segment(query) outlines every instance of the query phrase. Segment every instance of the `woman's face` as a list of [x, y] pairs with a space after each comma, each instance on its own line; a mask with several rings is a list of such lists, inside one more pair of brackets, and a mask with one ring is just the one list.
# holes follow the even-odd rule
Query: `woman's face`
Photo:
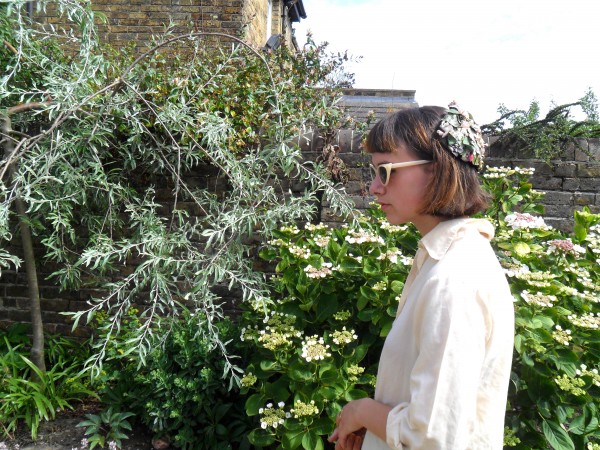
[[[432, 175], [430, 164], [419, 165], [399, 168], [391, 170], [388, 184], [384, 186], [378, 176], [373, 180], [370, 186], [370, 193], [375, 196], [390, 223], [396, 225], [411, 222], [416, 226], [423, 235], [436, 225], [439, 220], [433, 216], [422, 214], [418, 212], [423, 206], [424, 193]], [[412, 161], [419, 159], [408, 151], [404, 145], [400, 145], [394, 153], [372, 153], [372, 162], [374, 166], [385, 163], [395, 163]]]

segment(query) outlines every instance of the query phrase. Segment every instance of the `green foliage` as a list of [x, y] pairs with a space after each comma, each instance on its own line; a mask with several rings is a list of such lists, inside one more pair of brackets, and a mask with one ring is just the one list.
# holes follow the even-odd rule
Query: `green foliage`
[[123, 412], [113, 411], [113, 407], [110, 407], [99, 414], [86, 414], [87, 419], [79, 423], [77, 427], [86, 427], [85, 436], [86, 434], [91, 450], [98, 444], [101, 448], [106, 443], [114, 442], [117, 448], [122, 448], [122, 440], [128, 438], [124, 430], [132, 431], [131, 425], [127, 419], [135, 415], [130, 412]]
[[[253, 350], [242, 383], [242, 393], [247, 392], [246, 411], [259, 422], [248, 437], [256, 447], [323, 449], [325, 436], [333, 430], [335, 415], [348, 400], [372, 394], [372, 385], [381, 344], [393, 319], [409, 261], [404, 259], [414, 251], [417, 235], [408, 227], [389, 227], [378, 210], [371, 210], [361, 223], [362, 228], [346, 227], [331, 230], [319, 225], [308, 225], [303, 229], [283, 227], [260, 255], [273, 263], [276, 274], [272, 281], [274, 301], [264, 315], [257, 317], [257, 310], [244, 313], [245, 327], [242, 338]], [[516, 324], [515, 351], [507, 411], [505, 445], [521, 449], [546, 449], [591, 448], [600, 438], [598, 415], [600, 407], [600, 309], [598, 301], [600, 294], [600, 216], [584, 210], [576, 214], [576, 236], [567, 236], [546, 225], [540, 214], [544, 210], [538, 203], [543, 194], [533, 190], [528, 180], [533, 169], [489, 168], [483, 177], [484, 186], [492, 195], [491, 205], [485, 216], [495, 224], [498, 233], [492, 243], [507, 274], [515, 300]]]
[[[513, 148], [533, 155], [548, 162], [563, 154], [568, 149], [574, 147], [587, 153], [587, 148], [581, 147], [581, 139], [600, 137], [600, 123], [598, 119], [598, 100], [590, 88], [583, 97], [574, 103], [555, 106], [548, 112], [544, 118], [539, 117], [540, 112], [539, 103], [534, 99], [527, 110], [510, 110], [502, 104], [498, 109], [501, 117], [492, 123], [481, 127], [484, 133], [497, 138], [492, 145], [504, 148]], [[572, 114], [573, 108], [579, 108], [585, 116], [585, 120], [575, 120]]]
[[40, 371], [25, 355], [26, 349], [23, 342], [28, 340], [25, 327], [17, 326], [7, 332], [0, 343], [0, 420], [1, 425], [0, 436], [8, 437], [16, 430], [20, 420], [24, 422], [31, 432], [32, 438], [36, 438], [40, 422], [51, 420], [55, 417], [57, 411], [74, 408], [72, 403], [96, 395], [89, 388], [86, 375], [80, 372], [83, 362], [73, 350], [77, 345], [63, 338], [48, 338], [49, 346], [52, 350], [48, 355], [52, 369], [45, 372]]
[[244, 315], [243, 341], [253, 349], [242, 383], [242, 393], [247, 392], [246, 410], [249, 416], [258, 416], [259, 426], [249, 436], [251, 442], [258, 447], [278, 444], [287, 449], [303, 448], [308, 449], [324, 448], [324, 437], [333, 430], [335, 417], [346, 401], [372, 395], [378, 357], [381, 347], [395, 317], [398, 299], [417, 240], [416, 232], [411, 226], [391, 227], [382, 217], [382, 213], [373, 209], [354, 227], [331, 229], [321, 225], [308, 224], [302, 229], [292, 226], [281, 228], [270, 245], [261, 251], [261, 257], [276, 264], [277, 275], [272, 279], [275, 302], [265, 311], [248, 310]]
[[[335, 166], [330, 171], [323, 165], [304, 161], [297, 144], [298, 136], [313, 127], [338, 127], [347, 121], [337, 104], [341, 88], [352, 79], [343, 69], [347, 54], [332, 55], [312, 41], [297, 56], [284, 47], [269, 55], [260, 54], [235, 38], [216, 50], [202, 47], [206, 37], [202, 32], [177, 37], [168, 32], [158, 38], [154, 46], [139, 57], [132, 49], [112, 50], [97, 42], [89, 1], [57, 0], [51, 2], [77, 31], [40, 30], [28, 25], [23, 1], [14, 2], [2, 32], [9, 35], [17, 54], [8, 58], [8, 67], [0, 78], [0, 107], [11, 117], [15, 151], [0, 164], [0, 227], [3, 247], [9, 243], [14, 198], [21, 197], [28, 207], [29, 224], [43, 246], [42, 257], [59, 268], [51, 277], [65, 289], [91, 288], [97, 293], [88, 311], [71, 312], [75, 325], [90, 321], [95, 313], [106, 310], [109, 318], [103, 342], [95, 341], [97, 357], [90, 361], [98, 368], [107, 353], [107, 342], [118, 334], [124, 314], [133, 304], [143, 305], [140, 324], [129, 344], [143, 361], [151, 350], [157, 317], [175, 311], [182, 301], [207, 315], [207, 334], [222, 352], [226, 350], [213, 322], [223, 316], [215, 285], [241, 291], [242, 299], [262, 306], [268, 302], [263, 276], [254, 270], [252, 259], [256, 241], [269, 238], [278, 224], [288, 220], [310, 220], [320, 200], [329, 201], [343, 217], [352, 213], [353, 204], [330, 179], [330, 175], [343, 176], [335, 157], [326, 159]], [[228, 355], [224, 354], [228, 374], [236, 378], [239, 372]], [[0, 264], [14, 262], [9, 251], [0, 250]], [[297, 193], [290, 193], [291, 180], [304, 187]], [[36, 7], [47, 8], [50, 0], [39, 0]], [[68, 47], [77, 57], [59, 53]], [[15, 174], [6, 179], [11, 163]]]
[[[163, 324], [171, 332], [165, 337], [155, 335], [152, 352], [146, 356], [146, 366], [140, 367], [128, 341], [137, 321], [135, 311], [127, 313], [130, 320], [125, 322], [126, 331], [119, 340], [111, 341], [111, 347], [101, 380], [105, 390], [104, 402], [112, 407], [112, 411], [126, 410], [134, 413], [138, 421], [150, 429], [156, 437], [167, 437], [174, 446], [185, 449], [213, 449], [248, 448], [246, 436], [250, 426], [244, 412], [243, 403], [239, 402], [239, 392], [235, 386], [228, 386], [224, 379], [225, 362], [220, 351], [206, 334], [206, 316], [191, 313], [184, 309], [179, 316]], [[219, 328], [220, 335], [226, 342], [237, 338], [239, 331], [230, 320], [223, 320], [214, 325]], [[100, 444], [116, 438], [99, 434]], [[94, 427], [102, 425], [100, 418], [95, 418]]]
[[[600, 245], [600, 217], [585, 210], [575, 213], [575, 234], [568, 236], [548, 227], [540, 216], [531, 216], [530, 212], [542, 213], [536, 204], [541, 195], [532, 190], [526, 179], [533, 171], [529, 169], [490, 169], [484, 176], [484, 184], [494, 195], [494, 205], [509, 206], [494, 209], [493, 218], [498, 228], [494, 243], [501, 263], [506, 270], [515, 300], [516, 323], [515, 350], [506, 422], [510, 430], [511, 446], [519, 449], [544, 448], [564, 449], [575, 448], [588, 448], [600, 438], [598, 419], [600, 384], [599, 366], [600, 356], [600, 271], [599, 267]], [[520, 202], [512, 203], [516, 197]]]

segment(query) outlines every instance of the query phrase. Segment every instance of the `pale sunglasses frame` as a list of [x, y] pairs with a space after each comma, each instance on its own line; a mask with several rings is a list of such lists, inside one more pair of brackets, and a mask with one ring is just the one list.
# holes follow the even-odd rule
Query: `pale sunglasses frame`
[[415, 160], [413, 161], [404, 162], [396, 163], [386, 163], [380, 164], [376, 166], [372, 164], [370, 166], [373, 180], [378, 177], [381, 182], [385, 187], [389, 182], [392, 170], [394, 169], [407, 167], [425, 164], [433, 162], [432, 160]]

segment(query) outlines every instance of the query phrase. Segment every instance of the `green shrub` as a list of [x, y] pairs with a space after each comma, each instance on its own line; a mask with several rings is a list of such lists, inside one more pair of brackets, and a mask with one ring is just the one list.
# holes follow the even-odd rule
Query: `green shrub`
[[[200, 314], [194, 314], [184, 309], [181, 314], [161, 325], [171, 331], [163, 338], [156, 335], [153, 342], [153, 350], [147, 355], [144, 366], [131, 352], [127, 331], [117, 340], [112, 341], [102, 379], [107, 395], [103, 401], [115, 411], [128, 411], [134, 413], [138, 422], [149, 428], [156, 437], [167, 438], [174, 446], [185, 449], [212, 449], [249, 448], [245, 436], [249, 431], [249, 424], [239, 400], [239, 393], [235, 386], [228, 386], [223, 354], [203, 332], [206, 328], [206, 317]], [[230, 320], [224, 319], [215, 324], [225, 341], [237, 340], [239, 331]], [[135, 317], [136, 311], [130, 311], [125, 325], [126, 329], [135, 327], [139, 320]]]
[[[600, 357], [600, 226], [600, 215], [591, 214], [587, 209], [575, 213], [575, 233], [567, 236], [547, 226], [542, 218], [527, 213], [540, 210], [534, 203], [541, 195], [533, 191], [527, 180], [531, 169], [489, 169], [484, 179], [487, 188], [495, 194], [496, 204], [502, 204], [494, 218], [498, 229], [494, 242], [501, 263], [506, 270], [515, 300], [516, 327], [515, 350], [506, 421], [513, 446], [518, 449], [564, 449], [595, 448], [600, 437], [598, 417], [600, 406], [600, 377], [598, 373]], [[520, 212], [511, 212], [512, 198], [520, 201], [513, 206], [524, 205]]]
[[9, 437], [23, 420], [31, 432], [32, 438], [36, 438], [39, 425], [42, 420], [52, 420], [58, 411], [72, 408], [76, 402], [96, 395], [89, 387], [89, 381], [86, 374], [82, 373], [83, 363], [80, 352], [73, 349], [77, 345], [73, 341], [60, 337], [47, 337], [48, 347], [53, 350], [48, 352], [48, 364], [52, 369], [45, 372], [40, 371], [26, 356], [27, 350], [23, 341], [28, 339], [27, 335], [28, 327], [17, 325], [2, 336], [0, 343], [0, 411], [0, 436]]
[[382, 212], [371, 208], [356, 226], [330, 229], [322, 225], [307, 224], [303, 229], [291, 226], [281, 228], [276, 237], [260, 254], [265, 260], [277, 261], [276, 276], [272, 279], [275, 298], [266, 311], [250, 308], [244, 315], [243, 341], [253, 348], [251, 361], [242, 380], [242, 391], [250, 394], [246, 402], [247, 415], [257, 416], [258, 427], [248, 436], [255, 446], [267, 446], [277, 443], [287, 449], [303, 448], [312, 450], [324, 448], [323, 437], [333, 430], [335, 416], [346, 401], [372, 395], [378, 358], [383, 342], [395, 317], [397, 301], [407, 274], [417, 239], [416, 231], [410, 226], [390, 226], [383, 218]]
[[[244, 315], [245, 325], [242, 338], [253, 350], [242, 382], [248, 416], [256, 417], [256, 427], [248, 437], [256, 447], [324, 449], [324, 437], [333, 430], [335, 416], [345, 402], [371, 394], [380, 348], [394, 318], [397, 302], [418, 237], [412, 228], [389, 226], [378, 209], [371, 209], [357, 227], [328, 228], [309, 224], [301, 230], [292, 225], [281, 228], [276, 239], [260, 253], [262, 257], [276, 264], [272, 300], [266, 311], [249, 309]], [[507, 409], [505, 445], [522, 449], [558, 449], [595, 448], [599, 437], [600, 378], [598, 374], [600, 351], [599, 265], [600, 251], [600, 216], [584, 211], [576, 213], [575, 235], [567, 236], [545, 225], [541, 216], [543, 209], [538, 203], [543, 194], [533, 190], [528, 180], [533, 169], [489, 168], [482, 181], [494, 198], [485, 216], [495, 224], [497, 234], [492, 243], [508, 277], [515, 300], [516, 322], [515, 354]]]

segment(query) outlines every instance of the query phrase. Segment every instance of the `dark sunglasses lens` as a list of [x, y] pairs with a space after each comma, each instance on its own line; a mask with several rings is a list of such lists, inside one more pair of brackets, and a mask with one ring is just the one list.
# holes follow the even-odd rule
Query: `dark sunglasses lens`
[[385, 167], [381, 166], [379, 167], [378, 168], [378, 174], [381, 181], [383, 185], [386, 185], [388, 181], [387, 178], [388, 173]]

